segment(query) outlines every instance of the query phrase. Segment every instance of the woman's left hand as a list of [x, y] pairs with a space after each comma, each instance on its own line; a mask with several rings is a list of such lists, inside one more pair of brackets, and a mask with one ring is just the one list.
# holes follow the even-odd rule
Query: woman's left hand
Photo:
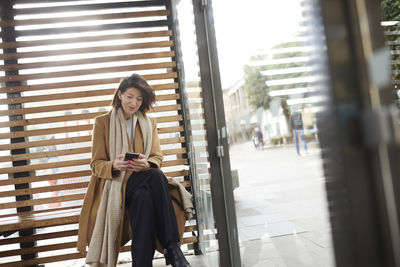
[[150, 165], [145, 155], [143, 154], [139, 154], [139, 158], [137, 159], [133, 159], [128, 161], [128, 165], [127, 170], [133, 171], [135, 172], [139, 172], [144, 170], [150, 168]]

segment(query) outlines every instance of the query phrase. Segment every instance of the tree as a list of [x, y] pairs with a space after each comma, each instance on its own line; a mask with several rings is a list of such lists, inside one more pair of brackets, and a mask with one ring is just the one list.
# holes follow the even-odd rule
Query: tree
[[400, 19], [400, 0], [383, 0], [381, 1], [382, 13], [382, 20], [385, 21], [399, 21]]
[[269, 91], [268, 87], [266, 83], [266, 78], [260, 72], [259, 68], [246, 65], [244, 67], [244, 80], [245, 78], [244, 88], [248, 94], [249, 100], [250, 105], [257, 109], [257, 108], [262, 107], [265, 109], [269, 109], [269, 104], [271, 99], [269, 95]]
[[[288, 84], [276, 85], [269, 87], [266, 85], [266, 81], [271, 80], [275, 80], [305, 77], [310, 74], [306, 71], [302, 72], [294, 71], [296, 72], [285, 72], [281, 74], [262, 74], [263, 71], [286, 69], [292, 69], [306, 66], [306, 62], [302, 61], [287, 62], [283, 61], [280, 63], [263, 65], [256, 67], [245, 66], [244, 70], [245, 76], [245, 88], [249, 95], [251, 105], [256, 108], [260, 107], [269, 108], [270, 101], [274, 98], [269, 95], [269, 92], [276, 90], [291, 89], [294, 87], [308, 87], [307, 82], [301, 82], [294, 84]], [[295, 41], [280, 43], [272, 48], [283, 52], [272, 54], [262, 54], [251, 57], [250, 61], [260, 61], [272, 59], [272, 60], [296, 58], [307, 56], [306, 52], [290, 48], [302, 47], [302, 43]], [[289, 120], [290, 110], [287, 103], [288, 95], [282, 95], [278, 97], [281, 101], [282, 109], [287, 121]]]
[[[399, 23], [394, 23], [393, 25], [387, 26], [384, 29], [386, 33], [385, 35], [390, 50], [395, 52], [391, 54], [391, 59], [393, 62], [391, 67], [395, 71], [392, 74], [392, 84], [394, 85], [394, 89], [398, 89], [400, 82], [400, 71], [399, 73], [400, 65], [398, 63], [400, 59], [400, 55], [397, 53], [395, 53], [399, 48], [400, 35], [398, 34], [399, 30]], [[387, 21], [398, 22], [400, 19], [400, 0], [381, 0], [382, 18], [383, 21]]]

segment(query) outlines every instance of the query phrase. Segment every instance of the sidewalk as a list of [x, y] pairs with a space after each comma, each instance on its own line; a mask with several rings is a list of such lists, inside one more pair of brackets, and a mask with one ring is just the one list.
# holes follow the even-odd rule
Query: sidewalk
[[325, 192], [321, 158], [318, 143], [309, 143], [308, 154], [299, 157], [293, 144], [254, 151], [253, 143], [248, 143], [232, 146], [230, 152], [232, 169], [238, 169], [240, 185], [234, 192], [243, 266], [267, 267], [271, 266], [288, 267], [334, 267], [332, 247]]

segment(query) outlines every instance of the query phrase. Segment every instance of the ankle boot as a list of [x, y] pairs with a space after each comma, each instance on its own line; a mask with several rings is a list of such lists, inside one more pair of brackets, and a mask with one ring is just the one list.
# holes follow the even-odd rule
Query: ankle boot
[[175, 244], [168, 247], [164, 250], [164, 256], [166, 260], [166, 265], [172, 265], [172, 267], [191, 267], [191, 266], [187, 261], [182, 252], [178, 244]]

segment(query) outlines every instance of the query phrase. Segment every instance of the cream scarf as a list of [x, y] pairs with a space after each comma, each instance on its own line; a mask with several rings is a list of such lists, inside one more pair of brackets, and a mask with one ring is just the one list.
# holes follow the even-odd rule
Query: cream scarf
[[[125, 172], [123, 171], [118, 177], [111, 179], [107, 179], [104, 186], [101, 200], [97, 214], [95, 224], [86, 259], [86, 263], [92, 266], [110, 267], [114, 267], [117, 260], [120, 244], [116, 244], [118, 237], [122, 216], [122, 185], [124, 180]], [[111, 110], [111, 115], [109, 129], [109, 142], [110, 160], [114, 160], [118, 154], [125, 154], [129, 149], [128, 137], [125, 117], [121, 108]], [[140, 125], [143, 138], [144, 153], [148, 159], [152, 144], [152, 123], [145, 113], [138, 111], [135, 114]]]

